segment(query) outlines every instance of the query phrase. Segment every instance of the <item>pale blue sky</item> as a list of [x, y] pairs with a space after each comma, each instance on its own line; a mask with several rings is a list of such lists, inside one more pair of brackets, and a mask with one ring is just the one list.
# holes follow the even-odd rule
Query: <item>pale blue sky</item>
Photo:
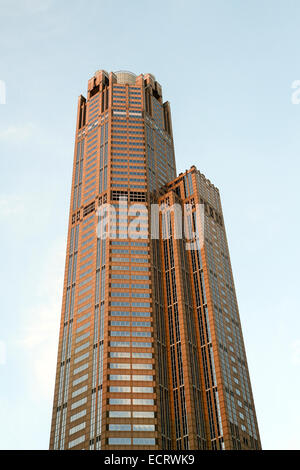
[[171, 102], [176, 157], [178, 172], [195, 165], [220, 189], [250, 371], [263, 447], [267, 449], [300, 449], [299, 412], [300, 380], [299, 257], [299, 199], [300, 105], [291, 104], [292, 82], [300, 78], [299, 53], [300, 34], [299, 23], [300, 1], [278, 0], [137, 1], [67, 0], [0, 0], [0, 79], [6, 82], [6, 104], [0, 104], [0, 189], [1, 321], [0, 340], [7, 350], [0, 366], [0, 448], [44, 449], [48, 448], [61, 301], [77, 100], [79, 94], [86, 94], [87, 80], [99, 69], [110, 71], [125, 69], [138, 73], [153, 73], [163, 88], [164, 99]]

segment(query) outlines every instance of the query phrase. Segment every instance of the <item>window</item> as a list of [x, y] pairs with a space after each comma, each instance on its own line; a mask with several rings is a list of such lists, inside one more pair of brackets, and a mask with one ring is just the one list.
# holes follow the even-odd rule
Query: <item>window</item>
[[130, 347], [130, 343], [128, 342], [122, 342], [112, 341], [110, 344], [111, 347]]
[[[76, 348], [74, 352], [75, 354], [81, 351], [89, 346], [89, 342], [87, 342], [83, 344], [77, 348]], [[74, 364], [75, 363], [79, 362], [79, 360], [82, 360], [80, 359], [84, 357], [82, 356], [80, 356], [74, 360]], [[90, 353], [86, 353], [88, 357], [89, 354]]]
[[82, 436], [81, 436], [76, 439], [69, 442], [69, 446], [67, 447], [71, 448], [85, 441], [85, 435], [84, 435]]
[[129, 375], [110, 375], [109, 378], [111, 380], [117, 380], [126, 381], [130, 380], [131, 376]]
[[153, 393], [153, 388], [151, 387], [133, 387], [132, 390], [133, 388], [133, 393]]
[[152, 369], [153, 367], [153, 365], [152, 364], [142, 363], [134, 363], [133, 365], [132, 363], [132, 368], [135, 369]]
[[[130, 314], [130, 312], [128, 311], [123, 310], [125, 311], [111, 311], [110, 314], [112, 316], [129, 316]], [[112, 324], [114, 323], [116, 322], [112, 322]]]
[[77, 311], [78, 314], [81, 313], [87, 309], [91, 306], [90, 302], [89, 304], [87, 304], [79, 309]]
[[155, 427], [154, 425], [142, 424], [133, 424], [133, 431], [155, 431]]
[[128, 331], [110, 331], [110, 335], [113, 336], [130, 336], [130, 332]]
[[131, 425], [129, 424], [109, 424], [109, 430], [112, 431], [131, 431]]
[[121, 387], [111, 386], [110, 388], [109, 386], [109, 391], [113, 393], [130, 393], [131, 389], [131, 387]]
[[118, 357], [128, 358], [130, 357], [130, 353], [124, 352], [110, 352], [109, 356], [112, 358], [120, 358]]
[[141, 342], [133, 342], [132, 345], [132, 347], [145, 348], [151, 348], [152, 346], [152, 344], [151, 343]]
[[86, 415], [87, 411], [85, 410], [83, 410], [75, 414], [70, 417], [70, 422], [72, 422]]
[[77, 334], [82, 331], [86, 329], [90, 326], [90, 322], [86, 322], [88, 323], [85, 323], [82, 325], [76, 328], [76, 334]]
[[78, 401], [73, 403], [71, 406], [71, 410], [77, 408], [82, 405], [86, 403], [87, 401], [87, 397], [84, 398]]
[[86, 386], [84, 386], [80, 388], [72, 393], [72, 398], [73, 398], [81, 394], [82, 393], [86, 392], [88, 387]]
[[154, 412], [137, 411], [133, 411], [133, 417], [136, 418], [154, 418]]
[[110, 363], [109, 366], [112, 369], [130, 369], [131, 367], [130, 363]]
[[126, 418], [130, 418], [131, 416], [131, 412], [129, 411], [109, 411], [109, 417], [115, 417]]
[[136, 445], [155, 445], [155, 438], [133, 438], [133, 444]]
[[130, 322], [126, 321], [111, 321], [111, 326], [130, 326]]
[[152, 353], [132, 353], [132, 357], [135, 358], [152, 358]]
[[88, 368], [88, 363], [86, 363], [84, 364], [79, 367], [75, 369], [74, 368], [73, 375], [75, 375], [80, 372]]
[[115, 398], [110, 398], [109, 400], [109, 404], [112, 405], [130, 405], [131, 403], [131, 399]]
[[[88, 313], [84, 315], [77, 319], [77, 324], [78, 324], [83, 321], [89, 317], [90, 317], [91, 313], [92, 312], [88, 312]], [[78, 328], [77, 331], [78, 333]]]
[[86, 426], [86, 422], [84, 422], [74, 427], [69, 430], [69, 435], [71, 435], [79, 431], [80, 430], [84, 429]]
[[80, 383], [88, 379], [88, 374], [86, 374], [73, 381], [73, 386], [75, 386]]
[[[91, 294], [88, 295], [80, 299], [77, 304], [79, 305], [83, 303], [89, 299], [91, 298]], [[91, 262], [88, 263], [91, 264]]]
[[108, 440], [108, 444], [111, 445], [130, 445], [131, 443], [131, 438], [109, 438]]
[[151, 332], [147, 332], [133, 331], [132, 334], [132, 336], [137, 337], [151, 337]]
[[153, 376], [149, 375], [132, 375], [132, 380], [137, 381], [151, 381], [153, 380]]
[[90, 334], [90, 332], [88, 332], [76, 338], [75, 342], [77, 343], [83, 340], [84, 339], [86, 339]]
[[136, 405], [146, 405], [153, 406], [154, 404], [154, 400], [152, 399], [133, 399], [133, 404]]
[[143, 312], [133, 311], [132, 314], [132, 316], [139, 317], [147, 317], [151, 316], [150, 312]]

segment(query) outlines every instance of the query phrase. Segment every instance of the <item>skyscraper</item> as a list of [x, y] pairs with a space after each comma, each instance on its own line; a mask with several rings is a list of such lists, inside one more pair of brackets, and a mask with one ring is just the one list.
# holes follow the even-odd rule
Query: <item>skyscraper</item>
[[50, 444], [52, 449], [260, 449], [260, 441], [230, 262], [220, 198], [218, 189], [194, 167], [176, 177], [170, 107], [168, 102], [163, 103], [161, 86], [151, 74], [137, 76], [130, 72], [108, 73], [102, 70], [89, 80], [87, 98], [79, 96], [61, 322]]

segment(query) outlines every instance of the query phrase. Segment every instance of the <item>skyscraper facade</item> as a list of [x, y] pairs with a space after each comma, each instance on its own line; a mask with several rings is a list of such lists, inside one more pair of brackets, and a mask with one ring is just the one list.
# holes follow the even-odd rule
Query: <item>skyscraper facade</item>
[[163, 103], [161, 86], [151, 74], [137, 76], [129, 72], [107, 73], [101, 69], [88, 81], [87, 98], [79, 96], [61, 322], [50, 443], [50, 449], [215, 449], [260, 449], [260, 441], [229, 255], [219, 190], [194, 167], [176, 176], [170, 107], [168, 102]]

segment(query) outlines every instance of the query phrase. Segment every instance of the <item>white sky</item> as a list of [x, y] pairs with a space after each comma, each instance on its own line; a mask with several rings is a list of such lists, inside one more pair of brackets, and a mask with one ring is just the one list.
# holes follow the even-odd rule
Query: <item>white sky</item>
[[194, 164], [220, 189], [247, 353], [262, 442], [264, 449], [300, 449], [299, 412], [300, 360], [299, 271], [299, 196], [300, 106], [291, 104], [292, 82], [300, 78], [299, 59], [299, 2], [290, 0], [216, 1], [140, 1], [64, 0], [0, 0], [0, 78], [6, 85], [6, 104], [0, 104], [0, 253], [1, 257], [0, 404], [0, 447], [4, 449], [48, 449], [61, 302], [77, 101], [78, 94], [86, 94], [87, 80], [99, 69], [110, 71], [125, 69], [138, 73], [153, 73], [163, 88], [164, 99], [171, 101], [177, 167], [178, 173]]

